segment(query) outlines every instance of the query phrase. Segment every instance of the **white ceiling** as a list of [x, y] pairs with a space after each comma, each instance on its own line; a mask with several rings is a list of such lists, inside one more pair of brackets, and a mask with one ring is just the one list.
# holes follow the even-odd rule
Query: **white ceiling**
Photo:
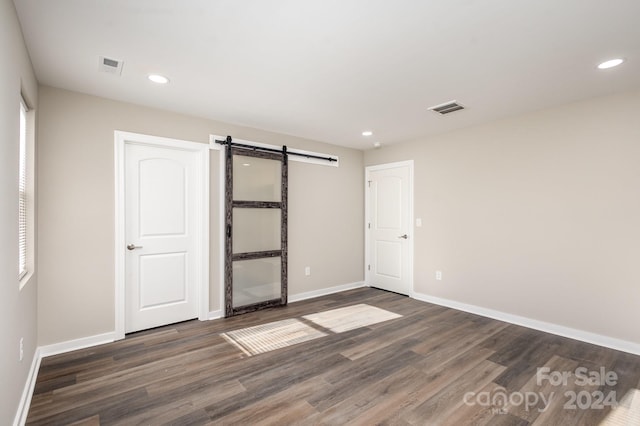
[[[591, 97], [640, 88], [640, 0], [165, 0], [15, 0], [24, 35], [40, 83], [100, 96], [366, 150], [376, 141], [387, 144], [410, 140], [537, 109]], [[125, 61], [122, 76], [98, 72], [98, 59], [100, 55]], [[469, 109], [440, 117], [427, 107], [455, 99]], [[628, 59], [621, 67], [603, 71], [595, 68], [600, 61], [621, 56]], [[166, 86], [156, 86], [145, 78], [151, 72], [165, 74], [172, 81]], [[362, 137], [363, 130], [373, 130], [374, 136]]]

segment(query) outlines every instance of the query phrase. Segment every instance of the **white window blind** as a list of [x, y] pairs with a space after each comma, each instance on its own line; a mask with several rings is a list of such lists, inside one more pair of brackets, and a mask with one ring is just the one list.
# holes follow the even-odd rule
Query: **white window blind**
[[19, 279], [23, 277], [27, 271], [27, 186], [26, 159], [27, 153], [26, 153], [27, 109], [23, 101], [20, 104], [20, 129], [19, 152], [19, 176], [18, 183], [19, 189], [18, 212], [18, 222], [19, 238], [18, 242], [19, 254]]

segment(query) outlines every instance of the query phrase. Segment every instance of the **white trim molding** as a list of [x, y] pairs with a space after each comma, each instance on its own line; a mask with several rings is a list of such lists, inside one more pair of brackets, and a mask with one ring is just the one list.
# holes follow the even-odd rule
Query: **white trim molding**
[[35, 352], [18, 408], [13, 424], [15, 426], [23, 426], [26, 422], [41, 362], [44, 357], [56, 355], [108, 343], [113, 343], [116, 339], [116, 333], [110, 332], [102, 334], [72, 340], [38, 347]]
[[[363, 282], [355, 282], [352, 283], [336, 286], [324, 289], [301, 293], [292, 295], [288, 298], [288, 302], [292, 303], [323, 296], [358, 288], [364, 287], [368, 286]], [[209, 320], [214, 320], [224, 318], [224, 310], [220, 309], [219, 310], [209, 311], [207, 318]]]
[[[300, 293], [292, 295], [288, 297], [288, 303], [292, 303], [319, 297], [353, 289], [364, 287], [367, 285], [361, 281], [336, 286], [323, 289]], [[212, 320], [224, 318], [224, 310], [217, 310], [209, 312], [209, 319]]]
[[500, 311], [460, 302], [428, 295], [422, 293], [414, 292], [412, 297], [417, 300], [442, 306], [478, 315], [548, 333], [584, 342], [604, 347], [637, 355], [640, 355], [640, 344], [628, 341], [556, 324], [507, 313]]
[[115, 188], [115, 336], [115, 340], [123, 339], [125, 335], [125, 255], [125, 193], [124, 189], [125, 181], [125, 144], [133, 144], [177, 148], [198, 153], [199, 157], [197, 173], [202, 177], [202, 182], [197, 182], [197, 212], [198, 218], [195, 231], [198, 242], [198, 254], [199, 262], [196, 280], [198, 284], [197, 294], [198, 318], [202, 321], [209, 319], [209, 228], [210, 166], [209, 145], [201, 143], [134, 133], [115, 130], [114, 136]]
[[43, 358], [49, 356], [56, 355], [108, 343], [111, 343], [118, 340], [115, 331], [77, 339], [71, 340], [49, 345], [42, 346], [38, 348], [40, 355]]
[[363, 281], [355, 282], [317, 290], [290, 295], [287, 302], [291, 303], [305, 300], [315, 298], [340, 292], [363, 287], [367, 285]]
[[209, 312], [208, 317], [209, 320], [212, 320], [224, 318], [224, 311], [220, 309], [219, 310], [211, 311]]
[[226, 232], [225, 212], [226, 204], [226, 152], [220, 145], [215, 143], [215, 139], [219, 136], [210, 135], [210, 145], [219, 150], [218, 175], [219, 182], [218, 205], [218, 224], [219, 228], [218, 241], [219, 252], [218, 263], [218, 275], [220, 318], [224, 317], [225, 313], [225, 266], [226, 240], [225, 236]]
[[21, 426], [25, 424], [27, 419], [33, 394], [42, 357], [40, 348], [36, 348], [31, 365], [19, 404], [13, 424], [15, 426]]

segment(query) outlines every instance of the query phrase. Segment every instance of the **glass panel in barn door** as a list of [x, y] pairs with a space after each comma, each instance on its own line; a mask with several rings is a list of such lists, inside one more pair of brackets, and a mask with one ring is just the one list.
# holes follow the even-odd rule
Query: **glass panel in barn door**
[[269, 251], [281, 249], [281, 214], [280, 209], [270, 208], [257, 209], [255, 208], [233, 208], [233, 254], [243, 253]]
[[234, 155], [233, 160], [234, 181], [233, 184], [233, 200], [277, 202], [281, 202], [281, 162], [270, 159], [252, 157], [244, 155]]
[[280, 298], [281, 286], [281, 261], [280, 257], [236, 261], [233, 262], [233, 280], [234, 284], [233, 293], [233, 305], [235, 308], [254, 304]]

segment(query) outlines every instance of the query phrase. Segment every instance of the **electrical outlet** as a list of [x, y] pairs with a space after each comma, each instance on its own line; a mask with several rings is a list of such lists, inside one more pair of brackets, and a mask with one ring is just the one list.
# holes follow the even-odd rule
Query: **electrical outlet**
[[20, 339], [19, 348], [19, 360], [22, 361], [23, 361], [24, 355], [24, 338], [22, 338]]
[[436, 271], [435, 276], [436, 280], [442, 280], [442, 271], [438, 271], [440, 270]]
[[311, 274], [311, 270], [309, 266], [305, 267], [305, 274], [306, 276], [310, 276]]

